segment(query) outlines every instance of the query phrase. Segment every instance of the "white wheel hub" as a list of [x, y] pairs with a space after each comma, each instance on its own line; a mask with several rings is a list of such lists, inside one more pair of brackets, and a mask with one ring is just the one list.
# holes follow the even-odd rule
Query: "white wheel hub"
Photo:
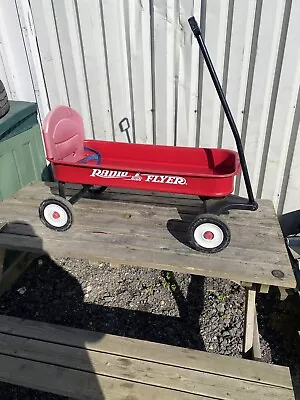
[[64, 226], [68, 221], [68, 217], [67, 213], [64, 208], [57, 204], [48, 204], [44, 209], [43, 213], [44, 215], [45, 220], [51, 225], [55, 227], [60, 228]]
[[218, 247], [223, 241], [224, 239], [224, 235], [222, 230], [218, 225], [211, 223], [201, 223], [194, 231], [194, 238], [197, 243], [202, 247], [210, 249]]

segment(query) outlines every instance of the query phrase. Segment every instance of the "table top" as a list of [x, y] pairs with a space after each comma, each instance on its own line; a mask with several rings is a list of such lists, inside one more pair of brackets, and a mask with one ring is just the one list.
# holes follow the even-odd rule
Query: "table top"
[[[0, 222], [10, 222], [0, 233], [0, 247], [33, 252], [47, 252], [52, 258], [67, 257], [87, 260], [91, 262], [109, 262], [112, 266], [127, 265], [172, 271], [276, 286], [286, 288], [295, 288], [296, 284], [294, 275], [286, 249], [280, 226], [272, 202], [267, 200], [259, 200], [259, 209], [254, 212], [234, 210], [224, 217], [231, 229], [232, 237], [230, 245], [222, 252], [208, 255], [200, 253], [190, 248], [185, 242], [185, 232], [189, 222], [198, 214], [202, 212], [202, 203], [197, 197], [147, 192], [134, 192], [122, 189], [109, 189], [100, 195], [88, 195], [74, 205], [74, 224], [67, 232], [57, 232], [47, 228], [39, 221], [38, 210], [40, 202], [51, 194], [57, 194], [57, 187], [54, 183], [35, 182], [20, 190], [12, 197], [0, 203]], [[280, 270], [285, 275], [280, 279], [271, 273], [275, 270]], [[74, 194], [78, 188], [70, 185], [66, 194]]]

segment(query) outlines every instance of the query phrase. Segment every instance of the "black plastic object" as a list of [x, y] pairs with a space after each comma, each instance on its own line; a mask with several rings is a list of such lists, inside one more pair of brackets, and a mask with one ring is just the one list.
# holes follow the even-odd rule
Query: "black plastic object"
[[129, 121], [127, 117], [125, 117], [120, 121], [119, 125], [121, 132], [126, 132], [126, 136], [127, 136], [128, 143], [131, 143], [130, 135], [129, 134], [129, 130], [130, 126]]
[[0, 118], [1, 118], [7, 114], [10, 108], [10, 105], [8, 99], [6, 90], [2, 81], [0, 79]]

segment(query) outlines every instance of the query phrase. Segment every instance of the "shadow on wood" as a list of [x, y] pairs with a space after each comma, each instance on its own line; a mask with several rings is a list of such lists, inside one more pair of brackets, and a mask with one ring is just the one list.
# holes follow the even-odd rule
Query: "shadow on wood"
[[[26, 277], [28, 290], [21, 295], [15, 294], [13, 305], [7, 292], [0, 300], [0, 313], [11, 316], [32, 320], [92, 330], [105, 333], [97, 333], [97, 341], [101, 341], [105, 334], [111, 334], [201, 350], [205, 350], [202, 338], [199, 334], [199, 317], [203, 308], [203, 287], [204, 277], [193, 277], [190, 283], [187, 298], [185, 299], [174, 277], [166, 273], [164, 278], [176, 287], [172, 292], [176, 300], [179, 309], [180, 317], [172, 317], [153, 314], [141, 311], [134, 311], [113, 307], [108, 307], [88, 303], [84, 298], [84, 292], [80, 282], [54, 261], [47, 254], [43, 254], [43, 241], [36, 234], [31, 226], [23, 221], [14, 221], [13, 224], [21, 224], [26, 231], [26, 235], [35, 238], [36, 251], [41, 253], [27, 272]], [[65, 384], [62, 379], [56, 379], [53, 383], [53, 393], [79, 398], [88, 393], [90, 399], [104, 400], [106, 396], [103, 392], [101, 385], [101, 374], [91, 374], [82, 379], [84, 383], [77, 383], [78, 373], [72, 372], [70, 376], [64, 374]], [[53, 373], [45, 369], [44, 365], [31, 365], [32, 372], [27, 368], [23, 380], [22, 375], [22, 366], [20, 363], [19, 370], [15, 370], [15, 365], [10, 366], [10, 376], [1, 375], [1, 379], [7, 382], [23, 386], [34, 387], [35, 389], [49, 391], [44, 376]], [[86, 351], [86, 356], [81, 352], [79, 370], [84, 372], [93, 370], [93, 366]], [[5, 353], [5, 344], [0, 334], [0, 355], [7, 358], [8, 365], [11, 356]], [[39, 311], [32, 313], [31, 302], [39, 305]], [[185, 331], [185, 335], [174, 335], [169, 332]], [[5, 389], [5, 384], [0, 384], [0, 395]], [[19, 344], [21, 359], [24, 346]], [[112, 385], [119, 391], [118, 382]], [[123, 390], [131, 394], [129, 386]], [[84, 340], [79, 346], [85, 348]], [[56, 311], [49, 312], [49, 306]], [[22, 281], [17, 284], [22, 286]]]
[[[78, 373], [70, 373], [69, 375], [63, 371], [59, 374], [59, 367], [37, 363], [31, 365], [31, 368], [24, 368], [25, 362], [16, 363], [15, 361], [19, 351], [16, 347], [13, 357], [5, 353], [6, 346], [2, 339], [0, 342], [0, 355], [5, 358], [5, 368], [1, 369], [0, 380], [6, 382], [40, 390], [50, 391], [48, 381], [52, 379], [53, 385], [53, 393], [78, 398], [88, 392], [91, 399], [105, 400], [105, 397], [99, 384], [99, 380], [96, 379], [96, 375], [91, 374], [83, 379], [79, 379]], [[75, 278], [53, 262], [51, 268], [45, 268], [45, 263], [40, 260], [37, 261], [37, 268], [44, 269], [45, 275], [45, 281], [53, 279], [53, 274], [57, 282], [57, 291], [53, 292], [53, 297], [45, 302], [41, 294], [35, 300], [41, 304], [40, 310], [44, 309], [39, 315], [30, 315], [30, 309], [26, 302], [26, 294], [21, 295], [15, 299], [18, 311], [17, 312], [19, 317], [39, 320], [41, 318], [45, 321], [48, 307], [56, 307], [56, 297], [60, 291], [60, 284], [68, 288], [69, 292], [76, 296], [77, 303], [84, 305], [84, 294], [80, 284]], [[43, 253], [43, 242], [41, 238], [37, 236], [33, 228], [22, 220], [13, 223], [20, 223], [26, 226], [27, 235], [32, 236], [36, 238], [36, 250]], [[88, 354], [83, 351], [81, 355], [81, 361], [89, 371], [93, 371], [93, 366], [89, 358]], [[15, 314], [9, 310], [3, 307], [2, 298], [0, 298], [0, 303], [2, 306], [1, 313]], [[97, 333], [96, 338], [100, 342], [105, 335], [102, 333]], [[26, 343], [24, 343], [21, 348], [20, 353], [26, 349]], [[32, 285], [34, 286], [28, 290], [34, 290], [35, 283], [33, 275]], [[57, 315], [63, 315], [62, 310], [57, 310]], [[68, 297], [64, 291], [65, 301]], [[80, 345], [84, 348], [84, 340]], [[82, 368], [79, 364], [78, 371]], [[41, 346], [41, 353], [44, 351]], [[54, 317], [54, 323], [57, 322]], [[0, 383], [0, 392], [2, 391]], [[4, 391], [4, 397], [7, 398]]]

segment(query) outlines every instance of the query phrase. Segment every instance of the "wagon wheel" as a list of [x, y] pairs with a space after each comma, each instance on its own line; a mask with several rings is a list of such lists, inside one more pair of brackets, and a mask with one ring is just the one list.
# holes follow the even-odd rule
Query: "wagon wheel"
[[95, 194], [100, 194], [106, 190], [108, 188], [105, 186], [93, 186], [88, 189], [90, 193]]
[[204, 214], [197, 217], [190, 225], [187, 233], [189, 242], [193, 248], [199, 251], [207, 253], [215, 253], [219, 252], [223, 250], [227, 247], [230, 242], [231, 236], [230, 230], [227, 224], [222, 220], [214, 215]]
[[68, 230], [71, 226], [73, 222], [74, 218], [71, 203], [65, 199], [56, 195], [55, 197], [48, 198], [42, 201], [39, 207], [39, 215], [40, 219], [45, 226], [51, 229], [58, 231], [64, 231]]

